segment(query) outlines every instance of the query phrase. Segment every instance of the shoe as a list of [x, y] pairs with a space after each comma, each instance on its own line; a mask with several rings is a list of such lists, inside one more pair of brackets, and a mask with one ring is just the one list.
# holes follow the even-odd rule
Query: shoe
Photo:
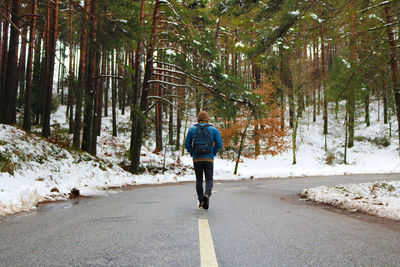
[[204, 195], [203, 200], [203, 205], [202, 205], [205, 210], [206, 208], [206, 211], [209, 207], [209, 197], [206, 195]]
[[204, 204], [203, 200], [201, 201], [198, 200], [198, 207], [199, 209], [203, 208], [203, 204]]

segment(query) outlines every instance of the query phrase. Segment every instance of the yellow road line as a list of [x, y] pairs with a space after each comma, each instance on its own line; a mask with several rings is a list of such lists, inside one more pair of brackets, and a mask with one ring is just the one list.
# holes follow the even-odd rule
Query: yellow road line
[[200, 219], [198, 220], [199, 230], [199, 237], [200, 249], [201, 267], [216, 266], [218, 266], [211, 234], [209, 226], [208, 221], [207, 219]]

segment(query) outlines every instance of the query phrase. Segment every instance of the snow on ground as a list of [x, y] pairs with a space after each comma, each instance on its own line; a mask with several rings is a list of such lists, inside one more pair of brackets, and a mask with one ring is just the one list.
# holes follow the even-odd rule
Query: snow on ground
[[301, 194], [304, 198], [321, 203], [324, 203], [352, 211], [359, 211], [377, 216], [390, 218], [400, 220], [400, 181], [384, 182], [384, 181], [379, 182], [356, 184], [351, 184], [331, 186], [321, 186], [310, 189], [305, 189]]
[[[13, 174], [0, 172], [0, 215], [9, 214], [32, 209], [41, 201], [66, 199], [73, 188], [77, 188], [82, 195], [106, 194], [110, 188], [141, 184], [156, 184], [195, 180], [191, 159], [186, 153], [182, 156], [180, 151], [173, 150], [170, 146], [166, 146], [166, 150], [158, 154], [153, 153], [155, 144], [153, 135], [148, 137], [142, 151], [141, 164], [146, 171], [140, 175], [133, 175], [123, 170], [120, 166], [129, 166], [128, 155], [130, 140], [129, 110], [123, 116], [119, 110], [117, 115], [118, 127], [118, 137], [112, 137], [111, 116], [102, 119], [102, 134], [98, 139], [97, 159], [88, 154], [68, 149], [63, 149], [34, 135], [27, 135], [22, 131], [10, 126], [0, 125], [0, 155], [8, 157], [6, 161], [15, 170]], [[322, 120], [319, 115], [317, 122], [312, 123], [311, 110], [301, 119], [297, 139], [297, 165], [292, 164], [293, 154], [291, 149], [277, 156], [261, 156], [256, 159], [243, 158], [239, 165], [239, 173], [235, 176], [233, 172], [235, 164], [232, 160], [218, 156], [215, 160], [214, 180], [233, 180], [255, 178], [270, 178], [373, 173], [400, 173], [400, 165], [398, 153], [398, 135], [389, 136], [389, 125], [382, 124], [383, 117], [378, 121], [378, 105], [371, 105], [371, 126], [366, 128], [362, 118], [357, 119], [355, 146], [347, 151], [347, 160], [348, 164], [344, 164], [344, 134], [343, 119], [337, 120], [333, 117], [329, 117], [329, 133], [327, 137], [327, 151], [325, 151], [324, 137], [322, 133]], [[52, 115], [53, 134], [57, 137], [66, 133], [65, 107], [61, 106], [56, 113]], [[396, 132], [397, 124], [392, 116], [392, 133]], [[393, 184], [394, 192], [398, 192], [398, 186]], [[335, 194], [324, 191], [335, 199]], [[0, 157], [0, 169], [7, 170], [1, 165], [2, 161]], [[396, 199], [398, 194], [387, 199]], [[384, 205], [374, 205], [383, 209]], [[375, 213], [380, 216], [386, 212]], [[72, 138], [67, 135], [67, 141]], [[364, 188], [369, 185], [359, 185]], [[313, 192], [311, 188], [306, 192]], [[192, 126], [193, 121], [187, 125]], [[396, 212], [400, 214], [398, 207]]]
[[112, 187], [118, 187], [134, 183], [134, 177], [116, 165], [94, 158], [88, 154], [70, 150], [63, 149], [59, 146], [34, 135], [28, 135], [23, 131], [7, 125], [0, 125], [0, 168], [5, 172], [0, 172], [0, 215], [9, 214], [32, 209], [38, 202], [64, 199], [68, 198], [72, 189], [77, 188], [82, 195], [90, 195], [99, 194], [103, 188]]

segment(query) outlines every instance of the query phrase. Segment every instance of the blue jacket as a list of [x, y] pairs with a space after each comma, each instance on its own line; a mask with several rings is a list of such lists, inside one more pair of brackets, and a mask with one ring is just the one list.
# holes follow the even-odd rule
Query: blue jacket
[[[193, 153], [193, 137], [194, 131], [196, 128], [196, 126], [191, 127], [188, 132], [186, 138], [185, 143], [185, 147], [186, 149], [194, 159], [199, 158], [207, 158], [212, 160], [222, 146], [222, 142], [221, 137], [219, 132], [215, 127], [211, 125], [211, 126], [207, 127], [211, 135], [213, 142], [214, 145], [213, 150], [211, 153], [199, 156], [194, 156]], [[207, 123], [200, 123], [200, 125], [204, 125]]]

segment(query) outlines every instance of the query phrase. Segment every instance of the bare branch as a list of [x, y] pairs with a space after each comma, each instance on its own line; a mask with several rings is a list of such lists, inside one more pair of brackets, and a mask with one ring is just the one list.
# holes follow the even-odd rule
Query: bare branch
[[157, 75], [160, 76], [174, 79], [179, 80], [181, 80], [181, 78], [179, 77], [165, 74], [157, 73], [153, 73], [153, 75]]
[[168, 72], [176, 74], [186, 75], [186, 73], [178, 71], [177, 71], [170, 69], [159, 68], [155, 67], [154, 69], [153, 67], [153, 70], [158, 71]]
[[[190, 115], [189, 112], [187, 112], [184, 110], [180, 108], [172, 102], [166, 98], [165, 97], [153, 96], [149, 96], [146, 98], [150, 99], [159, 100], [167, 103], [171, 105], [177, 109], [178, 110], [179, 110], [186, 115]], [[150, 111], [157, 103], [153, 103], [146, 111], [146, 113]]]
[[166, 81], [158, 80], [149, 80], [149, 83], [157, 83], [164, 84], [176, 87], [186, 87], [191, 88], [191, 86], [187, 85], [183, 85], [172, 83]]
[[372, 31], [384, 28], [389, 27], [400, 24], [400, 22], [392, 22], [394, 23], [389, 23], [382, 26], [380, 26], [368, 29], [367, 31]]
[[375, 5], [371, 6], [359, 11], [359, 12], [363, 12], [362, 13], [378, 7], [379, 7], [389, 4], [393, 2], [395, 2], [395, 0], [391, 0], [393, 1], [385, 1]]

